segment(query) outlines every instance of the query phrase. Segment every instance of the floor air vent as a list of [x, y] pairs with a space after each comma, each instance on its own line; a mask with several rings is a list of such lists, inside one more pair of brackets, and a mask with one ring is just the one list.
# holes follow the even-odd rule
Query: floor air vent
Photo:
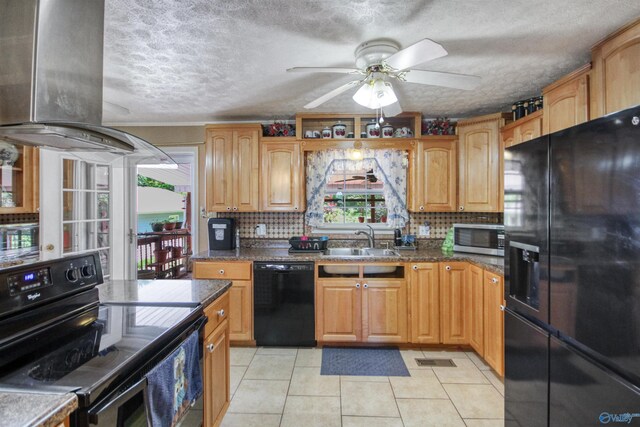
[[452, 359], [432, 359], [420, 358], [416, 358], [416, 363], [417, 361], [418, 366], [422, 366], [443, 367], [456, 367], [456, 366]]

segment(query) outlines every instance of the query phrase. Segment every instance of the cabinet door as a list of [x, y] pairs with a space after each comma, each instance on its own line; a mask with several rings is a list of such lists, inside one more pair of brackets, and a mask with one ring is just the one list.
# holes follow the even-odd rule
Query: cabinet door
[[407, 343], [407, 305], [406, 282], [402, 280], [397, 280], [363, 279], [362, 288], [362, 341], [367, 342]]
[[414, 163], [413, 178], [414, 187], [413, 192], [413, 211], [439, 212], [456, 211], [457, 157], [456, 142], [451, 140], [435, 141], [419, 141], [416, 147], [416, 158]]
[[468, 264], [465, 262], [445, 262], [440, 264], [440, 278], [441, 338], [442, 343], [447, 344], [467, 344], [469, 341], [468, 334], [469, 312], [468, 314], [467, 268]]
[[252, 300], [253, 290], [251, 281], [234, 280], [229, 291], [229, 335], [231, 341], [250, 341], [253, 339], [252, 328], [253, 313], [252, 306]]
[[588, 95], [589, 88], [588, 77], [589, 67], [583, 68], [548, 87], [543, 90], [543, 133], [547, 134], [571, 127], [589, 120]]
[[230, 401], [230, 389], [229, 382], [230, 362], [229, 358], [230, 354], [229, 341], [228, 324], [226, 319], [205, 339], [204, 348], [204, 426], [216, 426], [220, 424], [228, 406]]
[[542, 120], [540, 116], [535, 118], [527, 121], [518, 126], [517, 129], [518, 136], [517, 137], [518, 143], [525, 142], [536, 138], [542, 135]]
[[0, 202], [0, 214], [17, 213], [29, 213], [36, 212], [39, 205], [39, 198], [38, 167], [39, 153], [38, 149], [24, 146], [7, 144], [15, 148], [15, 158], [10, 166], [6, 163], [0, 166], [0, 184], [2, 191]]
[[439, 269], [437, 263], [419, 263], [411, 265], [410, 276], [410, 293], [411, 343], [420, 343], [435, 344], [440, 343], [440, 332]]
[[362, 336], [361, 296], [362, 292], [362, 281], [350, 279], [346, 280], [333, 279], [331, 280], [318, 280], [316, 286], [316, 340], [321, 341], [331, 341], [354, 342], [360, 341]]
[[469, 272], [468, 276], [469, 282], [468, 286], [469, 290], [469, 332], [469, 344], [481, 357], [484, 353], [484, 337], [483, 330], [484, 314], [483, 316], [484, 306], [483, 289], [484, 285], [483, 270], [475, 265], [469, 265]]
[[459, 126], [459, 152], [460, 159], [459, 182], [459, 210], [470, 212], [498, 212], [500, 208], [500, 179], [502, 171], [502, 166], [500, 160], [500, 152], [499, 129], [503, 122], [502, 118], [472, 124]]
[[517, 140], [516, 142], [515, 132], [515, 128], [509, 128], [511, 129], [502, 130], [501, 133], [501, 137], [504, 148], [507, 148], [511, 146], [515, 145], [519, 142]]
[[261, 174], [262, 190], [262, 211], [304, 211], [303, 194], [301, 151], [299, 143], [289, 143], [267, 142], [262, 141], [262, 170]]
[[234, 183], [233, 196], [234, 200], [232, 210], [245, 212], [258, 211], [259, 207], [259, 129], [248, 128], [233, 131], [234, 151], [233, 165], [234, 173], [233, 185]]
[[504, 312], [500, 309], [504, 299], [503, 288], [503, 277], [490, 272], [484, 271], [484, 340], [485, 344], [484, 359], [501, 377], [504, 373]]
[[233, 163], [234, 155], [233, 132], [231, 129], [227, 130], [216, 129], [207, 131], [206, 154], [206, 174], [207, 210], [213, 212], [218, 212], [231, 211], [233, 204]]
[[591, 119], [603, 116], [607, 114], [640, 104], [640, 21], [636, 20], [634, 23], [616, 33], [595, 47], [592, 52], [592, 60], [593, 68], [591, 76]]

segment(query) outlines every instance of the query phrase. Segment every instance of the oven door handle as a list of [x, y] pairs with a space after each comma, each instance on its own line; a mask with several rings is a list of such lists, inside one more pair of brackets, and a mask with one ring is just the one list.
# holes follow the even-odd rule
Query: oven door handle
[[118, 409], [121, 405], [123, 403], [130, 399], [138, 393], [147, 389], [147, 379], [144, 377], [114, 399], [111, 399], [105, 403], [93, 409], [88, 412], [89, 418], [89, 423], [101, 426], [100, 422], [104, 422], [102, 425], [116, 425], [118, 413]]

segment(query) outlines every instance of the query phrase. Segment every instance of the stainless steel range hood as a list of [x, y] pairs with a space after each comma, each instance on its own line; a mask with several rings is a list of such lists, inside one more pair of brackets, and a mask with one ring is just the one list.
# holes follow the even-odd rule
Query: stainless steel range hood
[[133, 155], [145, 163], [173, 163], [169, 156], [148, 142], [124, 132], [102, 126], [104, 0], [1, 0], [0, 5], [0, 104], [0, 139], [15, 143], [48, 147], [59, 150], [104, 152], [113, 155]]

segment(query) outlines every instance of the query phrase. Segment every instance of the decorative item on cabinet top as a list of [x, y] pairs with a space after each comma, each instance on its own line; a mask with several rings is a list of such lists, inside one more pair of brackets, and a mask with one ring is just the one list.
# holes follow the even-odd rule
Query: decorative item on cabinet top
[[543, 96], [537, 96], [525, 100], [521, 100], [516, 102], [512, 105], [512, 120], [515, 121], [522, 118], [543, 108]]
[[296, 126], [293, 124], [288, 124], [284, 122], [275, 121], [270, 124], [262, 125], [263, 137], [291, 137], [296, 136]]
[[443, 117], [430, 120], [424, 119], [422, 125], [422, 135], [455, 135], [456, 122], [451, 122], [447, 117]]

